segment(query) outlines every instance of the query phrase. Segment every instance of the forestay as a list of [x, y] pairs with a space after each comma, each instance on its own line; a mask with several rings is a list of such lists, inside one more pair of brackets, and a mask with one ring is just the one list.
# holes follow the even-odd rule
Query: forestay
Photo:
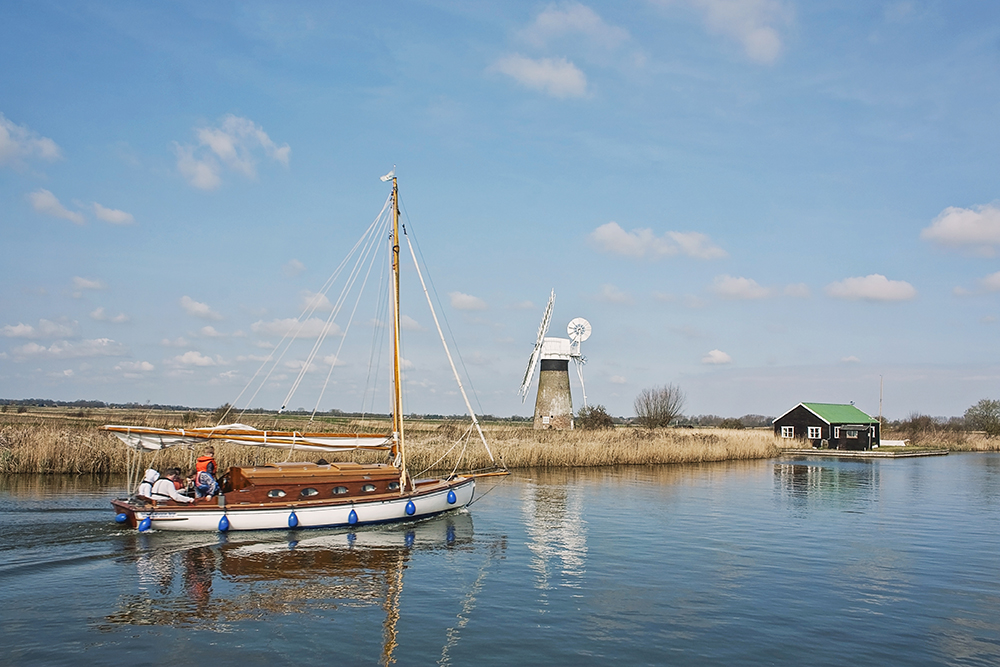
[[209, 444], [215, 441], [223, 441], [238, 445], [312, 451], [337, 452], [359, 449], [370, 450], [390, 450], [391, 436], [379, 434], [365, 435], [325, 433], [304, 433], [293, 431], [272, 431], [260, 430], [244, 424], [235, 423], [213, 427], [186, 429], [164, 429], [138, 426], [106, 425], [100, 428], [112, 433], [135, 451], [154, 451], [177, 446], [193, 447]]

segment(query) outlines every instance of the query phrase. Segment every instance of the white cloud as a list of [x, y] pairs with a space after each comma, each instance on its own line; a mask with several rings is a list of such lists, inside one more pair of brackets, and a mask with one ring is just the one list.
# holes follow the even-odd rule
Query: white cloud
[[883, 13], [887, 22], [900, 22], [905, 20], [912, 16], [914, 9], [913, 3], [908, 1], [901, 1], [885, 6]]
[[694, 8], [702, 14], [707, 28], [712, 33], [724, 35], [740, 43], [745, 53], [751, 60], [765, 64], [770, 64], [776, 61], [782, 50], [782, 40], [779, 29], [791, 23], [792, 15], [791, 8], [779, 0], [658, 0], [658, 5], [669, 6], [682, 3]]
[[[310, 318], [300, 322], [293, 318], [287, 318], [268, 321], [258, 321], [251, 325], [251, 330], [262, 335], [270, 336], [283, 337], [287, 334], [291, 337], [300, 338], [315, 338], [321, 335], [327, 325], [325, 320], [318, 318]], [[338, 325], [331, 323], [329, 335], [339, 335], [341, 331]]]
[[980, 284], [985, 291], [994, 292], [1000, 291], [1000, 271], [987, 276], [980, 280]]
[[511, 305], [510, 308], [517, 310], [532, 310], [536, 308], [533, 302], [529, 300], [525, 300]]
[[109, 316], [106, 312], [104, 307], [99, 307], [90, 313], [90, 317], [96, 321], [108, 321], [114, 323], [124, 323], [128, 322], [130, 318], [123, 313], [113, 317]]
[[655, 259], [680, 255], [684, 255], [699, 259], [714, 259], [728, 256], [726, 251], [712, 243], [707, 235], [697, 232], [678, 232], [668, 231], [661, 237], [657, 237], [651, 229], [637, 229], [627, 232], [615, 222], [610, 222], [596, 228], [588, 237], [591, 243], [601, 251], [616, 255], [639, 258], [648, 257]]
[[536, 47], [543, 47], [552, 40], [559, 39], [568, 36], [576, 37], [581, 35], [586, 38], [586, 43], [612, 49], [629, 40], [630, 36], [627, 30], [607, 23], [592, 9], [576, 2], [572, 2], [557, 6], [549, 6], [538, 15], [533, 23], [521, 32], [521, 37]]
[[175, 143], [174, 147], [177, 158], [177, 167], [182, 176], [194, 187], [204, 190], [213, 190], [221, 185], [221, 168], [217, 161], [209, 157], [200, 160], [194, 156], [195, 148], [191, 146], [184, 146]]
[[83, 215], [76, 211], [71, 211], [64, 207], [53, 193], [45, 189], [40, 189], [28, 194], [28, 198], [33, 208], [40, 213], [51, 216], [68, 220], [76, 224], [81, 225], [85, 223], [85, 219]]
[[730, 355], [718, 349], [713, 349], [704, 356], [701, 360], [703, 364], [714, 365], [720, 365], [732, 363], [732, 359]]
[[73, 286], [75, 290], [102, 290], [107, 289], [107, 284], [98, 279], [89, 279], [78, 276], [73, 278]]
[[303, 290], [300, 295], [301, 299], [300, 308], [305, 309], [312, 309], [318, 312], [329, 312], [333, 309], [333, 305], [325, 294], [313, 292], [309, 290]]
[[193, 299], [186, 295], [181, 298], [179, 302], [182, 308], [190, 315], [204, 319], [217, 320], [223, 319], [221, 315], [212, 310], [207, 304], [193, 300]]
[[225, 334], [217, 331], [214, 327], [210, 326], [206, 326], [199, 330], [199, 336], [207, 338], [218, 338], [225, 337]]
[[610, 382], [613, 384], [627, 384], [627, 379], [623, 376], [618, 375], [610, 376]]
[[297, 259], [293, 259], [283, 265], [282, 270], [285, 275], [289, 277], [293, 277], [303, 272], [306, 268], [303, 262]]
[[71, 324], [55, 322], [41, 318], [37, 327], [20, 323], [16, 325], [5, 325], [1, 331], [4, 337], [33, 339], [38, 338], [64, 338], [73, 336], [76, 322], [69, 323]]
[[25, 126], [17, 125], [0, 113], [0, 165], [20, 165], [24, 159], [37, 157], [44, 160], [52, 161], [62, 158], [59, 148], [53, 140], [39, 135]]
[[400, 321], [400, 325], [403, 330], [414, 331], [423, 331], [425, 330], [416, 320], [409, 316], [401, 313]]
[[457, 310], [486, 310], [488, 306], [485, 301], [481, 298], [455, 291], [449, 293], [451, 307]]
[[770, 290], [760, 285], [751, 279], [742, 277], [733, 277], [725, 274], [716, 277], [713, 283], [712, 290], [718, 295], [724, 298], [733, 299], [759, 299], [769, 296]]
[[844, 357], [840, 360], [841, 363], [850, 364], [860, 363], [860, 359], [857, 357], [852, 355], [850, 356]]
[[628, 305], [633, 303], [633, 299], [630, 295], [611, 284], [604, 284], [595, 297], [599, 301], [607, 303]]
[[31, 358], [44, 358], [59, 359], [116, 356], [126, 356], [129, 352], [127, 347], [111, 339], [105, 338], [86, 340], [77, 342], [61, 341], [54, 342], [48, 347], [34, 343], [29, 343], [12, 350], [16, 359], [21, 360]]
[[786, 296], [797, 298], [807, 298], [811, 295], [811, 291], [806, 283], [799, 283], [795, 284], [790, 284], [785, 287], [784, 292]]
[[173, 340], [167, 339], [162, 339], [160, 344], [165, 347], [171, 347], [180, 348], [189, 346], [189, 341], [183, 337], [179, 337]]
[[585, 96], [587, 89], [587, 80], [583, 72], [565, 58], [542, 58], [537, 60], [518, 54], [513, 54], [500, 59], [493, 68], [511, 77], [526, 87], [539, 91], [560, 99]]
[[96, 202], [92, 202], [92, 206], [95, 217], [106, 222], [117, 225], [126, 225], [135, 223], [133, 215], [124, 211], [115, 209], [107, 208]]
[[913, 299], [917, 293], [914, 287], [909, 283], [904, 281], [890, 280], [880, 274], [872, 274], [865, 277], [853, 277], [829, 284], [825, 289], [826, 293], [831, 297], [851, 300], [886, 301], [900, 301]]
[[217, 366], [219, 362], [218, 358], [214, 359], [193, 350], [177, 356], [170, 360], [169, 363], [175, 366], [179, 366], [188, 367], [192, 366], [201, 367]]
[[135, 362], [123, 362], [115, 366], [114, 369], [118, 371], [137, 372], [147, 372], [155, 370], [155, 366], [151, 363], [147, 361], [137, 361]]
[[223, 117], [219, 126], [199, 128], [196, 132], [198, 139], [198, 145], [183, 145], [174, 143], [178, 169], [191, 185], [200, 189], [209, 190], [219, 187], [224, 167], [240, 173], [251, 179], [256, 179], [257, 154], [263, 153], [266, 157], [287, 167], [289, 163], [291, 148], [286, 144], [278, 146], [261, 127], [249, 119], [230, 114]]
[[945, 246], [965, 248], [976, 254], [992, 257], [996, 254], [996, 246], [1000, 244], [1000, 209], [991, 204], [970, 208], [948, 207], [933, 220], [930, 226], [921, 231], [920, 238]]

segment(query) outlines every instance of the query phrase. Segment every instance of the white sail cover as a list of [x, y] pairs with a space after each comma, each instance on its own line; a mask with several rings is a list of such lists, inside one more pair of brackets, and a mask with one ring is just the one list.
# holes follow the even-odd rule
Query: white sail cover
[[350, 451], [355, 449], [390, 450], [390, 436], [375, 434], [369, 435], [322, 433], [302, 433], [294, 431], [263, 431], [247, 425], [235, 423], [221, 426], [189, 429], [162, 429], [138, 426], [106, 425], [100, 428], [112, 433], [133, 449], [151, 451], [177, 446], [195, 447], [209, 445], [216, 441], [223, 441], [239, 445], [328, 452]]

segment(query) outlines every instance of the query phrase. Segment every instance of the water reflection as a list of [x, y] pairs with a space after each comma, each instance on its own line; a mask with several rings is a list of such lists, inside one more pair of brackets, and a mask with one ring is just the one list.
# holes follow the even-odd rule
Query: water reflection
[[804, 508], [815, 505], [843, 507], [858, 509], [876, 500], [880, 486], [880, 467], [869, 462], [824, 460], [814, 461], [781, 462], [774, 465], [775, 489], [794, 506]]
[[[343, 609], [378, 606], [384, 611], [382, 664], [394, 663], [404, 572], [414, 558], [425, 552], [473, 551], [476, 547], [471, 514], [463, 511], [403, 526], [378, 527], [346, 533], [289, 533], [280, 541], [225, 536], [207, 541], [204, 536], [180, 534], [130, 534], [123, 536], [124, 563], [134, 563], [139, 583], [136, 592], [121, 596], [116, 612], [106, 616], [101, 629], [107, 631], [117, 626], [161, 625], [226, 631], [228, 625], [244, 620], [258, 620], [275, 615], [327, 612]], [[476, 601], [473, 594], [465, 598], [456, 627], [449, 628], [448, 641], [452, 646]], [[502, 550], [506, 543], [502, 540], [493, 546]]]
[[[539, 600], [544, 606], [547, 602], [547, 591], [557, 585], [574, 588], [579, 588], [579, 580], [585, 571], [587, 553], [586, 534], [586, 523], [583, 519], [583, 491], [579, 486], [555, 485], [533, 480], [524, 485], [521, 504], [524, 523], [530, 539], [527, 545], [532, 555], [529, 566], [535, 574], [535, 587], [542, 592]], [[555, 585], [552, 579], [559, 579]]]

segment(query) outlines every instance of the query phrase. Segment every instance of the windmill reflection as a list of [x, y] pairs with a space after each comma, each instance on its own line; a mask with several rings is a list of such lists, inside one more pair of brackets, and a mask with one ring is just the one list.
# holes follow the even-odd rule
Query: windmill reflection
[[522, 501], [522, 511], [526, 528], [531, 539], [527, 545], [532, 554], [529, 566], [535, 573], [535, 587], [541, 591], [540, 602], [547, 606], [547, 592], [557, 586], [578, 588], [585, 569], [587, 556], [586, 523], [583, 518], [583, 491], [571, 484], [561, 483], [551, 484], [545, 483], [543, 475], [538, 481], [526, 485]]
[[[472, 517], [465, 511], [406, 525], [362, 529], [349, 533], [292, 533], [307, 536], [297, 541], [238, 542], [225, 540], [206, 544], [203, 536], [193, 537], [180, 534], [128, 535], [124, 546], [137, 568], [139, 584], [137, 592], [121, 597], [118, 610], [105, 618], [104, 630], [123, 625], [163, 625], [221, 630], [233, 622], [262, 619], [269, 616], [373, 606], [384, 609], [382, 665], [394, 663], [404, 571], [411, 560], [429, 551], [475, 551]], [[467, 598], [459, 614], [459, 627], [448, 629], [446, 636], [451, 644], [470, 604]], [[491, 562], [496, 545], [488, 545]], [[501, 552], [505, 547], [505, 539], [499, 538]]]

